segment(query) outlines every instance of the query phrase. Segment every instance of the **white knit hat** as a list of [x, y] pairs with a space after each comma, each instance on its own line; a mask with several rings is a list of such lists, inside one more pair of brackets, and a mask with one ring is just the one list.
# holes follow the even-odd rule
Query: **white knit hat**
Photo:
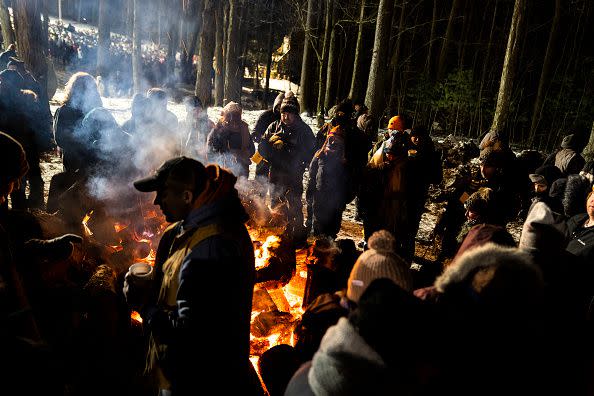
[[394, 252], [395, 239], [387, 230], [381, 230], [373, 234], [369, 239], [368, 244], [370, 249], [361, 254], [357, 260], [350, 274], [348, 282], [347, 296], [352, 302], [357, 302], [366, 289], [373, 280], [381, 278], [386, 278], [390, 279], [404, 290], [408, 291], [412, 291], [412, 279], [408, 264]]

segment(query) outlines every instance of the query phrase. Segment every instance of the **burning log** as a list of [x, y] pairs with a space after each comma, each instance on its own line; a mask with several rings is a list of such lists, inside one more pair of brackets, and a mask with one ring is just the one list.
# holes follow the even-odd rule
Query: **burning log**
[[263, 312], [257, 315], [255, 319], [252, 321], [251, 328], [251, 334], [257, 337], [266, 337], [279, 332], [290, 325], [295, 320], [291, 314], [278, 311], [277, 309], [273, 311]]
[[[283, 286], [288, 283], [295, 273], [296, 267], [296, 260], [295, 251], [290, 243], [286, 240], [279, 237], [271, 236], [262, 244], [256, 248], [256, 260], [257, 264], [256, 279], [256, 283], [262, 283], [267, 282], [266, 286], [269, 287], [274, 284], [277, 288], [279, 284]], [[260, 244], [257, 241], [256, 245]]]

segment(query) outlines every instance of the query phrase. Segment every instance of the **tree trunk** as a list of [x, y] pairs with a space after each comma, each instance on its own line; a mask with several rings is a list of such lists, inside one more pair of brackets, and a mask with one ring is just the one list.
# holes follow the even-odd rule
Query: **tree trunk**
[[360, 101], [364, 93], [364, 85], [362, 76], [360, 76], [361, 72], [363, 57], [363, 40], [364, 24], [366, 0], [361, 0], [360, 16], [359, 20], [354, 63], [350, 89], [349, 94], [349, 99]]
[[179, 38], [179, 27], [178, 22], [181, 16], [181, 11], [176, 2], [171, 6], [163, 8], [164, 19], [163, 26], [166, 30], [167, 51], [166, 58], [166, 67], [167, 71], [165, 85], [170, 87], [174, 87], [176, 82], [175, 74], [176, 56], [178, 50]]
[[3, 40], [4, 47], [5, 49], [11, 44], [15, 43], [15, 35], [10, 18], [9, 13], [5, 0], [0, 0], [0, 23]]
[[215, 65], [215, 98], [214, 102], [215, 106], [223, 106], [224, 92], [224, 74], [225, 56], [224, 33], [225, 27], [224, 22], [225, 22], [223, 1], [218, 1], [215, 12], [216, 24], [216, 39], [215, 56], [216, 60]]
[[385, 79], [385, 72], [387, 60], [387, 54], [390, 36], [392, 13], [394, 6], [394, 0], [380, 0], [377, 20], [372, 58], [365, 101], [371, 113], [379, 119], [381, 119], [384, 110], [385, 98], [385, 89], [384, 85]]
[[143, 93], [144, 89], [143, 82], [142, 59], [141, 51], [142, 25], [142, 8], [143, 0], [133, 0], [133, 5], [134, 9], [133, 14], [134, 15], [133, 32], [132, 67], [133, 73], [133, 85], [134, 93]]
[[313, 100], [313, 84], [314, 78], [313, 76], [315, 72], [312, 66], [313, 60], [312, 36], [314, 23], [314, 6], [315, 0], [308, 0], [307, 5], [307, 16], [305, 30], [305, 34], [300, 83], [300, 101], [301, 111], [311, 115], [314, 109]]
[[49, 12], [48, 1], [50, 0], [42, 0], [43, 23], [43, 35], [44, 39], [43, 43], [46, 50], [46, 52], [48, 47], [49, 41], [48, 43], [49, 37], [48, 31], [49, 29]]
[[494, 117], [490, 130], [492, 132], [503, 133], [508, 118], [516, 67], [517, 67], [521, 43], [522, 39], [521, 34], [525, 22], [526, 0], [516, 0], [511, 24], [501, 77], [499, 90]]
[[270, 79], [271, 73], [272, 59], [273, 49], [274, 25], [273, 23], [269, 23], [268, 41], [267, 48], [266, 70], [265, 81], [265, 90], [264, 101], [266, 102], [268, 98], [269, 94]]
[[389, 107], [391, 114], [395, 114], [398, 111], [396, 101], [397, 103], [397, 86], [400, 82], [400, 79], [398, 78], [398, 74], [400, 58], [400, 51], [402, 40], [402, 36], [404, 31], [404, 27], [406, 7], [406, 0], [401, 0], [401, 9], [399, 23], [398, 27], [396, 40], [392, 58], [390, 62], [392, 69], [392, 78], [389, 101]]
[[337, 85], [341, 70], [338, 66], [339, 51], [338, 46], [338, 28], [337, 21], [338, 17], [337, 12], [337, 7], [333, 7], [329, 16], [331, 19], [331, 31], [328, 51], [327, 54], [326, 81], [324, 100], [324, 108], [329, 109], [335, 104], [336, 100]]
[[431, 24], [427, 55], [425, 67], [425, 76], [431, 76], [432, 72], [433, 44], [435, 40], [435, 27], [437, 15], [437, 0], [433, 0], [433, 8]]
[[216, 5], [214, 0], [205, 0], [205, 4], [203, 14], [203, 25], [200, 37], [200, 42], [199, 59], [197, 67], [197, 75], [195, 93], [200, 99], [205, 107], [212, 104], [212, 73], [215, 38], [215, 11]]
[[317, 113], [323, 112], [326, 113], [327, 109], [324, 102], [325, 97], [327, 68], [330, 43], [335, 15], [334, 0], [327, 0], [326, 5], [325, 19], [324, 38], [322, 48], [322, 54], [319, 67], [318, 82], [318, 92]]
[[239, 0], [229, 0], [230, 7], [229, 10], [229, 21], [227, 39], [227, 48], [225, 74], [224, 97], [225, 104], [230, 101], [241, 102], [242, 80], [242, 74], [240, 70], [241, 41], [240, 38], [240, 23], [239, 18], [241, 13]]
[[453, 0], [446, 30], [439, 59], [437, 71], [437, 80], [443, 79], [445, 71], [447, 56], [449, 46], [449, 42], [452, 40], [454, 20], [455, 20], [458, 7], [460, 3], [460, 0]]
[[96, 74], [99, 75], [104, 76], [109, 72], [108, 66], [110, 63], [109, 56], [111, 21], [110, 9], [111, 7], [111, 1], [107, 0], [99, 0], [99, 13], [98, 36], [97, 59]]
[[48, 88], [46, 87], [47, 79], [47, 67], [44, 40], [42, 27], [41, 16], [41, 1], [37, 0], [15, 0], [13, 3], [13, 8], [16, 31], [16, 38], [19, 56], [25, 61], [26, 68], [38, 79], [44, 91]]
[[531, 146], [534, 140], [538, 125], [542, 112], [544, 101], [549, 84], [551, 72], [556, 58], [555, 51], [558, 35], [561, 10], [561, 0], [555, 0], [555, 10], [550, 32], [547, 46], [538, 87], [537, 93], [534, 104], [531, 123], [529, 139], [529, 143]]
[[131, 38], [133, 37], [134, 15], [134, 0], [127, 0], [127, 8], [126, 27], [126, 31], [129, 37]]

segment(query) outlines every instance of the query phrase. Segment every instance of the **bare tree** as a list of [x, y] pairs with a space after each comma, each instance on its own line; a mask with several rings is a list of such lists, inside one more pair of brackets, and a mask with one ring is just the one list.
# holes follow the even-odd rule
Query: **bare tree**
[[327, 0], [326, 3], [324, 38], [322, 48], [322, 55], [320, 61], [318, 80], [318, 90], [317, 113], [323, 112], [325, 106], [324, 101], [325, 97], [326, 79], [328, 59], [329, 47], [330, 47], [331, 31], [333, 27], [334, 12], [335, 8], [334, 4], [334, 0]]
[[215, 106], [222, 106], [224, 97], [224, 81], [225, 71], [224, 73], [225, 63], [224, 59], [226, 48], [224, 38], [225, 25], [224, 24], [225, 20], [224, 11], [224, 1], [217, 1], [217, 5], [215, 10], [216, 30], [216, 35], [214, 56], [216, 60], [215, 65], [215, 98], [214, 102]]
[[360, 75], [361, 73], [363, 53], [363, 42], [364, 22], [365, 14], [366, 0], [361, 0], [360, 16], [358, 23], [358, 29], [356, 46], [354, 63], [350, 89], [348, 97], [355, 100], [360, 100], [363, 93], [363, 81]]
[[216, 5], [214, 0], [205, 0], [203, 15], [203, 25], [200, 37], [200, 44], [195, 93], [201, 100], [204, 106], [212, 104], [212, 82], [211, 78], [213, 63], [213, 59], [215, 39], [215, 11]]
[[25, 62], [27, 68], [40, 82], [45, 92], [46, 89], [47, 65], [44, 41], [41, 18], [42, 5], [40, 0], [15, 0], [13, 3], [13, 8], [16, 31], [16, 37], [19, 55]]
[[535, 98], [530, 130], [529, 143], [532, 144], [537, 130], [539, 121], [541, 117], [544, 100], [549, 82], [555, 58], [555, 51], [559, 30], [559, 23], [561, 11], [561, 0], [555, 0], [555, 10], [548, 41], [537, 92], [536, 98]]
[[98, 36], [97, 61], [96, 71], [97, 75], [104, 75], [108, 71], [109, 59], [109, 51], [111, 40], [110, 40], [112, 17], [111, 13], [112, 9], [112, 5], [110, 0], [99, 0], [99, 13]]
[[326, 79], [324, 101], [324, 106], [327, 110], [333, 105], [336, 100], [336, 96], [338, 80], [340, 73], [337, 67], [339, 54], [338, 47], [338, 33], [337, 31], [339, 27], [337, 22], [338, 16], [337, 7], [333, 7], [330, 11], [327, 16], [331, 21], [331, 30], [330, 34], [329, 47], [327, 51], [327, 62]]
[[445, 71], [446, 62], [449, 45], [452, 40], [453, 32], [453, 28], [455, 17], [456, 19], [457, 10], [460, 4], [460, 0], [453, 0], [446, 30], [440, 54], [437, 71], [437, 80], [443, 78]]
[[11, 44], [15, 43], [15, 35], [10, 18], [7, 6], [5, 0], [0, 0], [0, 23], [3, 40], [4, 46], [6, 48]]
[[365, 101], [370, 110], [370, 113], [374, 115], [380, 119], [383, 113], [385, 101], [385, 79], [387, 59], [387, 53], [389, 44], [392, 15], [395, 0], [380, 0], [375, 34], [374, 46], [367, 88]]
[[302, 63], [299, 93], [300, 93], [300, 102], [301, 110], [311, 115], [314, 109], [313, 98], [313, 84], [315, 72], [312, 66], [313, 61], [312, 35], [315, 23], [314, 18], [314, 6], [317, 2], [314, 0], [308, 0], [307, 5], [307, 12], [305, 30], [305, 34]]
[[134, 93], [140, 93], [143, 91], [142, 72], [142, 57], [141, 50], [142, 28], [142, 0], [134, 0], [133, 3], [134, 10], [133, 12], [134, 16], [133, 39], [132, 59], [133, 81], [133, 87]]
[[226, 58], [224, 94], [225, 102], [232, 101], [241, 102], [242, 79], [243, 74], [240, 68], [241, 40], [240, 39], [240, 20], [241, 9], [239, 0], [229, 0], [230, 7], [229, 10], [229, 16], [227, 50]]
[[521, 33], [525, 22], [526, 0], [515, 0], [514, 8], [504, 61], [494, 117], [490, 131], [502, 133], [508, 120], [508, 119], [516, 68], [518, 63], [521, 43]]

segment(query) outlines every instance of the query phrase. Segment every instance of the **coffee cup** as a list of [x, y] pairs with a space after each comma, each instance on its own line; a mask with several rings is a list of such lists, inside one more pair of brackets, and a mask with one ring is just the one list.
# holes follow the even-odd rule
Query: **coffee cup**
[[137, 285], [149, 283], [152, 279], [153, 271], [153, 267], [147, 263], [141, 263], [135, 263], [130, 266], [128, 273], [126, 277], [132, 282]]

